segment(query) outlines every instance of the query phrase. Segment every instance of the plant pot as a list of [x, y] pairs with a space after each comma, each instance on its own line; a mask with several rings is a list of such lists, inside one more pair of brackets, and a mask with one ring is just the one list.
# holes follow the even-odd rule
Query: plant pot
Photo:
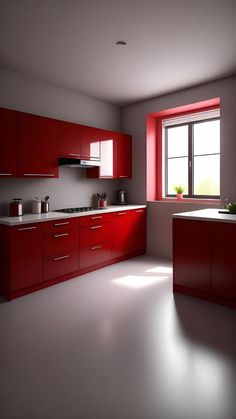
[[183, 193], [177, 193], [176, 197], [177, 199], [178, 200], [182, 200], [183, 198]]

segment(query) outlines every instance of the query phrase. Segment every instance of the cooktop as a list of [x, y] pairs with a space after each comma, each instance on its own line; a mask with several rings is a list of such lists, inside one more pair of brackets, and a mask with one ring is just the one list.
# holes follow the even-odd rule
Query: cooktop
[[88, 211], [103, 210], [107, 208], [90, 207], [76, 207], [72, 208], [68, 208], [58, 209], [54, 211], [56, 212], [71, 213], [86, 212]]

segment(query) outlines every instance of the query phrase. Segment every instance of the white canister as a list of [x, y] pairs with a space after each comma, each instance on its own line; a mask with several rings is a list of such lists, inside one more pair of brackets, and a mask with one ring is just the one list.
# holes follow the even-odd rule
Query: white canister
[[32, 213], [35, 214], [40, 214], [41, 212], [41, 202], [37, 199], [35, 199], [32, 203]]

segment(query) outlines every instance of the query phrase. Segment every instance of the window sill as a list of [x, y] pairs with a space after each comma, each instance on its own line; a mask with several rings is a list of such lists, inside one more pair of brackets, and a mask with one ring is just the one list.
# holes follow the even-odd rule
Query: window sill
[[204, 205], [210, 204], [220, 205], [221, 203], [220, 199], [204, 199], [184, 198], [179, 200], [176, 198], [164, 198], [157, 200], [152, 200], [147, 202], [169, 203], [186, 204], [190, 203], [195, 204], [206, 204]]

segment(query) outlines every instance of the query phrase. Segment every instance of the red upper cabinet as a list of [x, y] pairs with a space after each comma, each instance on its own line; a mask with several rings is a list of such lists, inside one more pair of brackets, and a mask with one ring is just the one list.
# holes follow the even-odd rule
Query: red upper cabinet
[[17, 173], [17, 118], [18, 114], [16, 111], [0, 108], [0, 177], [16, 177]]
[[81, 157], [85, 159], [98, 160], [100, 160], [100, 144], [101, 134], [102, 130], [95, 128], [81, 125], [80, 127], [81, 131], [80, 147]]
[[117, 167], [117, 178], [131, 178], [132, 176], [132, 138], [130, 135], [120, 134], [117, 137], [117, 145], [116, 149], [117, 157], [116, 155]]
[[81, 154], [81, 126], [78, 124], [66, 122], [59, 121], [58, 125], [59, 129], [59, 151], [60, 155], [73, 156], [80, 156]]
[[19, 166], [19, 177], [58, 177], [58, 160], [59, 156], [58, 137], [58, 122], [52, 119], [23, 113], [19, 113], [19, 143], [18, 148]]

